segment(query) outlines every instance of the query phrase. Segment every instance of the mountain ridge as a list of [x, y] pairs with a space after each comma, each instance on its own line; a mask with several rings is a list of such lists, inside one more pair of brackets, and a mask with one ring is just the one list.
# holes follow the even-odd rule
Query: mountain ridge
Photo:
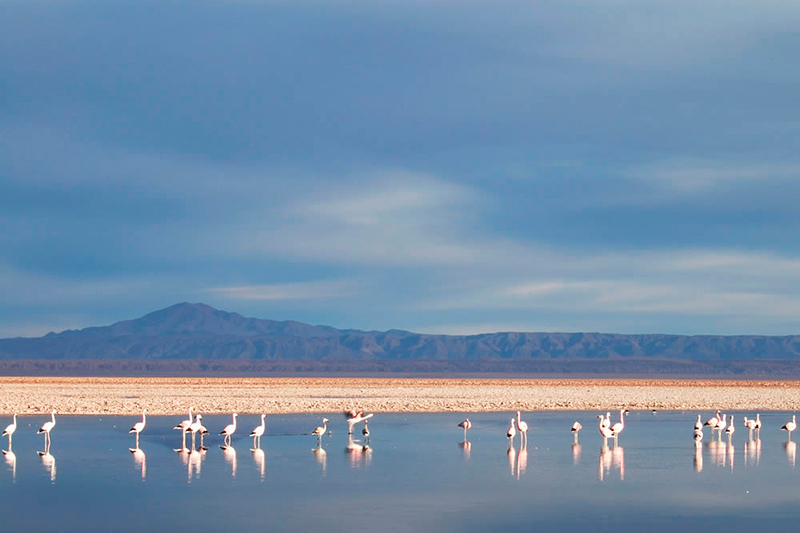
[[42, 337], [0, 339], [0, 359], [90, 359], [94, 360], [115, 359], [218, 359], [421, 360], [523, 359], [598, 359], [655, 358], [705, 361], [745, 359], [800, 359], [800, 335], [779, 336], [747, 335], [728, 336], [706, 335], [626, 334], [584, 332], [571, 333], [501, 332], [465, 336], [422, 334], [396, 329], [385, 331], [340, 330], [329, 326], [311, 325], [296, 321], [278, 321], [245, 317], [237, 313], [223, 311], [202, 303], [183, 302], [147, 314], [139, 318], [117, 322], [107, 326], [97, 326], [48, 334]]

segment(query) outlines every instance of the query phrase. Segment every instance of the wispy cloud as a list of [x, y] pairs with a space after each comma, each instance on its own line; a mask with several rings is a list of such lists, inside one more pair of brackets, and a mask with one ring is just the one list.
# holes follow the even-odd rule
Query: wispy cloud
[[800, 163], [757, 163], [727, 159], [723, 160], [699, 158], [671, 158], [627, 170], [624, 174], [631, 178], [645, 180], [664, 188], [687, 192], [699, 192], [715, 186], [729, 185], [730, 183], [762, 180], [789, 179], [800, 180]]
[[363, 291], [365, 284], [361, 282], [341, 280], [337, 281], [316, 281], [262, 285], [235, 286], [210, 288], [206, 291], [226, 299], [235, 300], [312, 300], [336, 298], [346, 298], [356, 296]]

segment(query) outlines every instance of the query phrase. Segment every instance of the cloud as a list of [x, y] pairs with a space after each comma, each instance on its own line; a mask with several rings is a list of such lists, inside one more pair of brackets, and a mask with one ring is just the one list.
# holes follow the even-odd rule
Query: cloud
[[365, 286], [363, 282], [341, 280], [337, 281], [315, 281], [261, 285], [219, 287], [207, 289], [207, 291], [223, 298], [233, 300], [272, 300], [276, 301], [289, 300], [311, 300], [352, 297], [362, 292]]
[[628, 170], [624, 172], [627, 177], [650, 182], [664, 188], [689, 193], [704, 191], [713, 187], [726, 186], [737, 183], [752, 181], [783, 180], [800, 180], [800, 163], [758, 163], [739, 161], [732, 159], [723, 160], [686, 157], [688, 158], [672, 158], [652, 163]]

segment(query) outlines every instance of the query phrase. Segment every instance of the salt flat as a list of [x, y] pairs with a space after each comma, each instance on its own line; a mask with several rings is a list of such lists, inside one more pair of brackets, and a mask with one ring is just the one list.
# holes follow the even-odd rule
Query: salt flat
[[138, 414], [144, 406], [150, 414], [182, 414], [191, 406], [201, 413], [261, 413], [337, 412], [354, 407], [377, 412], [439, 412], [454, 411], [477, 412], [512, 410], [602, 410], [625, 407], [632, 409], [706, 410], [717, 409], [760, 410], [794, 410], [800, 403], [800, 381], [655, 380], [651, 379], [510, 379], [336, 378], [126, 378], [101, 377], [0, 377], [0, 413], [42, 414], [54, 408], [61, 414]]

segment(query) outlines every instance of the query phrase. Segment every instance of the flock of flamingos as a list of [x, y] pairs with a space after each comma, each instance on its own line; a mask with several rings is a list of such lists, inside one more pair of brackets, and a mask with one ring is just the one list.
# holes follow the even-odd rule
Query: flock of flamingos
[[[694, 439], [698, 454], [704, 435], [703, 429], [707, 426], [711, 429], [711, 442], [723, 446], [721, 433], [727, 434], [728, 450], [732, 452], [731, 439], [735, 432], [734, 417], [717, 411], [715, 415], [703, 422], [699, 414], [694, 426]], [[194, 414], [191, 406], [188, 417], [173, 428], [182, 432], [182, 445], [174, 451], [186, 454], [208, 449], [204, 444], [204, 437], [210, 432], [203, 424], [202, 414]], [[601, 451], [601, 470], [603, 466], [603, 459], [613, 458], [614, 454], [608, 454], [608, 439], [614, 439], [614, 452], [622, 453], [622, 448], [618, 446], [619, 437], [625, 428], [626, 409], [620, 409], [618, 422], [612, 424], [610, 412], [597, 415], [599, 421], [598, 430], [603, 439], [603, 447]], [[368, 452], [370, 432], [368, 422], [374, 415], [355, 410], [345, 412], [350, 440], [349, 448], [353, 445], [352, 438], [354, 426], [363, 423], [361, 431], [364, 439], [358, 450]], [[526, 449], [529, 426], [521, 417], [521, 413], [517, 410], [515, 418], [511, 418], [506, 435], [509, 442], [509, 458], [514, 450], [515, 437], [519, 434], [522, 451]], [[37, 452], [43, 459], [50, 458], [50, 435], [56, 424], [56, 411], [52, 410], [50, 419], [41, 425], [37, 433], [44, 435], [44, 451]], [[266, 428], [266, 414], [260, 414], [261, 423], [248, 434], [253, 440], [252, 452], [263, 455], [261, 440]], [[237, 413], [233, 413], [231, 423], [225, 426], [218, 434], [223, 437], [222, 451], [232, 452], [231, 438], [237, 430]], [[143, 455], [139, 447], [139, 438], [147, 423], [147, 409], [142, 411], [142, 420], [133, 424], [128, 433], [135, 433], [135, 448], [129, 448], [136, 458]], [[317, 447], [313, 452], [323, 455], [322, 437], [330, 432], [328, 428], [329, 419], [323, 417], [322, 424], [309, 433], [317, 437]], [[748, 430], [751, 445], [755, 431], [760, 443], [761, 419], [759, 413], [754, 420], [743, 416], [743, 427]], [[2, 436], [8, 436], [8, 450], [1, 450], [8, 458], [13, 458], [12, 438], [17, 429], [17, 415], [13, 414], [13, 421], [3, 431]], [[467, 453], [470, 446], [466, 433], [474, 426], [468, 418], [456, 425], [464, 431], [464, 442], [460, 443]], [[577, 421], [570, 427], [574, 437], [573, 454], [579, 453], [578, 436], [582, 428], [581, 423]], [[781, 429], [788, 432], [788, 444], [795, 445], [791, 440], [791, 433], [797, 429], [796, 416], [792, 415], [792, 420], [786, 423]], [[696, 469], [703, 458], [695, 456]], [[187, 433], [191, 435], [191, 446], [187, 447]], [[199, 435], [199, 449], [196, 441]]]

